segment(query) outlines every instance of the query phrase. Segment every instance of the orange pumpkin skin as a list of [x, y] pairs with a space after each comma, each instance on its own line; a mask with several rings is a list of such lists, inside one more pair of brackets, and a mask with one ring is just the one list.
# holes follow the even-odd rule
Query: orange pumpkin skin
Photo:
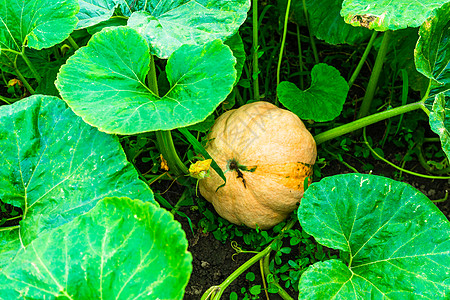
[[212, 203], [218, 214], [229, 221], [239, 225], [244, 224], [252, 228], [258, 227], [264, 229], [270, 228], [281, 222], [297, 207], [304, 192], [304, 182], [307, 176], [311, 181], [312, 167], [315, 162], [317, 154], [315, 140], [298, 117], [291, 112], [280, 108], [268, 102], [258, 101], [226, 112], [217, 119], [208, 136], [208, 142], [206, 149], [225, 174], [227, 181], [224, 187], [220, 187], [224, 182], [216, 172], [211, 168], [210, 177], [200, 180], [199, 185], [200, 192], [205, 199]]

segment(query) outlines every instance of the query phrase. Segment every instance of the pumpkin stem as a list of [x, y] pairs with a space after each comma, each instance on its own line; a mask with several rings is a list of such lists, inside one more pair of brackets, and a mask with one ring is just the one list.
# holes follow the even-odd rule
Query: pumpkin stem
[[257, 166], [250, 166], [250, 167], [243, 165], [239, 164], [236, 159], [232, 159], [228, 161], [227, 171], [228, 170], [234, 170], [239, 172], [240, 171], [254, 172], [257, 168]]
[[227, 170], [225, 171], [236, 171], [237, 173], [237, 178], [241, 178], [244, 186], [245, 189], [246, 187], [246, 182], [243, 176], [242, 170], [243, 171], [253, 172], [256, 170], [257, 166], [253, 166], [249, 167], [239, 164], [236, 159], [232, 159], [228, 161]]

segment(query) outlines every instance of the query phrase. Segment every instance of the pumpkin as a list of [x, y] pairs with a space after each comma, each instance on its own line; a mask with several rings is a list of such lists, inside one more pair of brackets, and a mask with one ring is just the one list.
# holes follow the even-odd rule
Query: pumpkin
[[312, 169], [317, 153], [315, 141], [300, 119], [292, 112], [280, 108], [268, 102], [259, 101], [244, 105], [238, 109], [227, 111], [216, 120], [208, 135], [208, 142], [205, 148], [225, 174], [226, 184], [215, 171], [211, 170], [209, 177], [200, 180], [199, 187], [200, 193], [207, 201], [211, 202], [219, 215], [231, 222], [239, 225], [244, 224], [252, 228], [268, 229], [283, 221], [298, 205], [303, 195], [306, 177], [311, 182]]

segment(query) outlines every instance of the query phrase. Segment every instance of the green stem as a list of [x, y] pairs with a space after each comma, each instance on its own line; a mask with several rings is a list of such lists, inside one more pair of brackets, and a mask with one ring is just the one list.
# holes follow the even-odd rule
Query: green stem
[[319, 59], [317, 50], [313, 35], [312, 36], [311, 30], [308, 13], [307, 10], [306, 6], [306, 2], [307, 1], [303, 0], [303, 6], [305, 18], [309, 33], [310, 41], [313, 52], [313, 54], [315, 59], [315, 63], [317, 64], [319, 63]]
[[6, 227], [2, 227], [0, 228], [0, 232], [3, 231], [9, 231], [17, 229], [21, 226], [19, 225], [15, 225], [17, 226]]
[[27, 65], [30, 69], [35, 77], [38, 83], [41, 81], [41, 77], [34, 66], [25, 53], [24, 49], [20, 54], [24, 60], [25, 61]]
[[425, 138], [423, 139], [423, 143], [439, 142], [440, 142], [440, 138], [438, 137], [435, 137], [431, 138]]
[[263, 284], [263, 288], [266, 296], [266, 299], [270, 299], [268, 293], [268, 289], [266, 281], [266, 275], [264, 274], [268, 274], [265, 272], [264, 263], [265, 259], [269, 256], [267, 256], [265, 257], [259, 261], [260, 265], [260, 269], [261, 279]]
[[421, 100], [417, 102], [409, 104], [399, 107], [382, 112], [371, 115], [354, 121], [335, 128], [329, 130], [319, 134], [315, 136], [316, 143], [317, 145], [329, 140], [343, 135], [357, 130], [380, 121], [399, 115], [425, 107], [424, 106], [424, 101]]
[[430, 200], [434, 203], [439, 203], [444, 202], [448, 200], [448, 196], [449, 192], [447, 190], [444, 197], [444, 198], [439, 199], [435, 200]]
[[[157, 142], [157, 146], [159, 150], [168, 164], [170, 170], [174, 175], [178, 176], [183, 175], [188, 173], [188, 169], [183, 163], [179, 157], [176, 151], [172, 137], [171, 131], [156, 131]], [[148, 74], [147, 81], [149, 88], [155, 95], [159, 96], [155, 63], [153, 54], [151, 56], [150, 65], [150, 69]]]
[[303, 60], [301, 44], [300, 33], [299, 27], [300, 26], [296, 25], [297, 38], [299, 61], [300, 80], [300, 86], [301, 90], [304, 90], [304, 79], [302, 74], [304, 65], [303, 64]]
[[159, 96], [159, 92], [157, 80], [156, 69], [154, 58], [154, 57], [152, 54], [150, 57], [150, 67], [147, 78], [147, 83], [150, 90], [157, 96]]
[[363, 130], [363, 135], [364, 141], [367, 146], [369, 149], [373, 154], [375, 156], [396, 169], [414, 176], [430, 179], [441, 179], [446, 180], [450, 179], [450, 176], [435, 176], [422, 174], [407, 170], [399, 167], [381, 156], [372, 148], [367, 140], [365, 127]]
[[324, 148], [325, 152], [326, 152], [337, 159], [340, 162], [355, 173], [360, 173], [357, 169], [352, 166], [344, 161], [343, 158], [339, 159], [340, 157], [337, 155], [328, 150], [329, 149]]
[[423, 154], [422, 149], [422, 144], [418, 144], [417, 146], [418, 150], [418, 155], [417, 153], [419, 163], [420, 163], [423, 168], [428, 172], [435, 175], [440, 175], [449, 174], [450, 172], [450, 167], [445, 168], [436, 170], [431, 167], [427, 162]]
[[275, 281], [271, 283], [271, 284], [277, 287], [278, 291], [277, 292], [282, 299], [287, 300], [293, 300], [293, 298], [282, 288], [278, 282]]
[[181, 204], [187, 196], [188, 192], [189, 194], [189, 189], [185, 189], [175, 205], [170, 212], [170, 213], [174, 215], [178, 210], [181, 206]]
[[[270, 260], [270, 256], [268, 253], [262, 260], [262, 265], [263, 271], [266, 275], [266, 278], [270, 277], [268, 275], [273, 278], [273, 276], [270, 271], [269, 264]], [[293, 300], [293, 299], [274, 279], [269, 283], [276, 286], [278, 290], [277, 291], [277, 292], [283, 299], [288, 300]]]
[[13, 64], [14, 70], [17, 76], [21, 81], [30, 93], [31, 94], [35, 94], [35, 91], [28, 82], [22, 74], [17, 67], [16, 62], [14, 62], [14, 66]]
[[0, 101], [2, 101], [6, 103], [7, 104], [11, 104], [21, 99], [19, 98], [11, 98], [5, 97], [0, 95]]
[[284, 49], [286, 39], [287, 31], [287, 26], [290, 8], [291, 2], [291, 0], [288, 0], [287, 3], [285, 18], [284, 23], [283, 33], [280, 50], [279, 55], [278, 63], [277, 68], [277, 79], [276, 86], [278, 86], [280, 82], [280, 73], [281, 65]]
[[350, 79], [348, 83], [349, 87], [352, 87], [353, 84], [360, 72], [369, 54], [373, 44], [377, 36], [378, 31], [374, 31], [369, 41], [361, 58], [357, 66]]
[[359, 111], [357, 118], [362, 118], [368, 115], [369, 111], [376, 89], [379, 77], [382, 69], [386, 54], [387, 54], [389, 46], [389, 42], [391, 34], [391, 31], [385, 31], [382, 42], [376, 58], [375, 64], [370, 77], [366, 92]]
[[258, 47], [259, 49], [258, 40], [258, 0], [253, 0], [253, 75], [252, 80], [253, 78], [254, 99], [258, 101], [260, 100], [259, 83], [259, 77], [258, 54]]
[[6, 221], [11, 221], [17, 219], [19, 219], [23, 217], [23, 215], [19, 215], [14, 217], [8, 218], [7, 217]]
[[272, 245], [283, 237], [285, 232], [292, 228], [296, 224], [297, 220], [295, 219], [291, 219], [282, 230], [278, 236], [264, 249], [251, 258], [242, 265], [237, 269], [218, 286], [211, 287], [205, 292], [201, 298], [201, 300], [211, 299], [212, 300], [220, 300], [221, 296], [227, 287], [239, 276], [249, 268], [255, 263], [262, 259], [272, 251]]
[[69, 35], [69, 37], [67, 39], [70, 44], [74, 49], [75, 51], [79, 49], [79, 47], [75, 41], [72, 37], [72, 36]]
[[171, 131], [157, 131], [156, 133], [158, 148], [163, 156], [166, 160], [169, 166], [169, 170], [176, 176], [188, 174], [188, 169], [183, 163], [179, 157], [176, 151], [172, 138]]

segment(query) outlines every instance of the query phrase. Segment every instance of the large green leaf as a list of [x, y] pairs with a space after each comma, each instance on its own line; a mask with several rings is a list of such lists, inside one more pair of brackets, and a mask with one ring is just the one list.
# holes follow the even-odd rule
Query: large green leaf
[[163, 209], [152, 204], [126, 198], [113, 198], [102, 199], [91, 211], [47, 233], [41, 235], [25, 248], [20, 250], [13, 262], [0, 273], [0, 299], [14, 299], [19, 295], [25, 295], [29, 299], [182, 299], [192, 268], [192, 256], [187, 251], [187, 240], [179, 223], [173, 220], [173, 216]]
[[285, 81], [280, 83], [277, 88], [277, 94], [280, 102], [287, 108], [303, 119], [311, 119], [318, 122], [323, 122], [332, 120], [338, 116], [341, 112], [349, 89], [347, 82], [340, 75], [338, 70], [331, 66], [322, 63], [314, 66], [311, 72], [312, 82], [310, 87], [304, 91], [300, 90], [295, 84]]
[[37, 49], [47, 48], [65, 40], [74, 29], [79, 19], [75, 17], [79, 8], [77, 0], [61, 0], [57, 1], [39, 0], [0, 0], [0, 50], [13, 50], [17, 52], [21, 52], [24, 45]]
[[77, 29], [80, 29], [92, 26], [104, 21], [108, 20], [113, 15], [116, 8], [123, 7], [128, 3], [123, 0], [79, 0], [80, 9], [77, 15], [79, 21], [77, 25]]
[[236, 66], [235, 66], [237, 73], [236, 77], [235, 84], [236, 85], [240, 79], [243, 69], [246, 58], [246, 55], [243, 42], [241, 36], [237, 33], [231, 37], [224, 42], [225, 45], [229, 46], [233, 53], [233, 55], [236, 59]]
[[[311, 33], [318, 38], [332, 44], [341, 44], [345, 43], [350, 44], [358, 44], [370, 37], [371, 33], [367, 28], [355, 27], [345, 23], [340, 14], [343, 0], [324, 0], [320, 1], [312, 0], [304, 0], [308, 13]], [[289, 19], [297, 24], [306, 26], [304, 12], [303, 1], [293, 1], [291, 4], [291, 11]], [[284, 13], [286, 9], [287, 0], [282, 0], [277, 2], [279, 7]]]
[[117, 8], [124, 17], [130, 17], [128, 25], [136, 29], [151, 45], [151, 52], [161, 58], [168, 58], [176, 49], [185, 44], [195, 44], [200, 45], [216, 39], [224, 40], [236, 33], [245, 20], [250, 6], [250, 0], [179, 0], [175, 1], [169, 0], [156, 1], [132, 0], [80, 0], [80, 12], [77, 16], [80, 20], [78, 28], [88, 27], [109, 19]]
[[87, 46], [77, 51], [60, 70], [56, 85], [62, 96], [76, 114], [81, 116], [84, 121], [108, 133], [129, 134], [158, 130], [166, 130], [183, 127], [203, 121], [226, 97], [231, 91], [236, 77], [235, 60], [229, 47], [225, 46], [219, 39], [202, 46], [185, 45], [172, 54], [166, 65], [167, 78], [172, 88], [163, 96], [159, 97], [152, 93], [145, 85], [145, 78], [149, 70], [150, 57], [147, 43], [134, 29], [123, 27], [117, 28], [107, 28], [94, 35]]
[[299, 221], [306, 232], [314, 236], [317, 242], [328, 247], [343, 251], [344, 261], [333, 260], [313, 265], [302, 275], [299, 285], [299, 299], [450, 299], [450, 224], [442, 213], [426, 196], [407, 184], [378, 176], [363, 174], [346, 174], [324, 178], [320, 182], [312, 184], [304, 194], [298, 212]]
[[100, 132], [86, 124], [69, 109], [63, 101], [55, 97], [37, 95], [20, 101], [8, 106], [0, 106], [0, 131], [0, 199], [23, 210], [23, 219], [20, 224], [20, 235], [22, 243], [26, 245], [42, 232], [60, 226], [92, 208], [98, 200], [108, 196], [128, 196], [155, 203], [152, 192], [147, 185], [138, 179], [138, 175], [133, 166], [127, 162], [126, 157], [117, 138]]
[[419, 33], [420, 37], [417, 43], [415, 51], [415, 62], [417, 70], [431, 80], [432, 88], [435, 89], [434, 94], [450, 90], [450, 6], [450, 2], [433, 12], [433, 13], [430, 17], [420, 28]]
[[346, 22], [354, 26], [360, 26], [379, 31], [396, 30], [411, 27], [418, 27], [431, 15], [433, 10], [441, 6], [449, 0], [398, 0], [394, 1], [390, 0], [344, 0], [342, 7], [341, 14], [344, 18]]
[[429, 117], [429, 121], [431, 129], [440, 137], [442, 147], [450, 162], [450, 97], [446, 98], [444, 94], [443, 93], [436, 95]]
[[150, 45], [151, 53], [156, 55], [161, 58], [167, 58], [176, 50], [183, 45], [188, 44], [200, 45], [216, 39], [226, 39], [236, 33], [238, 29], [246, 19], [250, 1], [246, 0], [230, 1], [226, 0], [210, 1], [181, 1], [175, 6], [172, 1], [160, 1], [157, 9], [153, 9], [146, 11], [134, 12], [128, 21], [128, 26], [136, 29], [147, 40]]

